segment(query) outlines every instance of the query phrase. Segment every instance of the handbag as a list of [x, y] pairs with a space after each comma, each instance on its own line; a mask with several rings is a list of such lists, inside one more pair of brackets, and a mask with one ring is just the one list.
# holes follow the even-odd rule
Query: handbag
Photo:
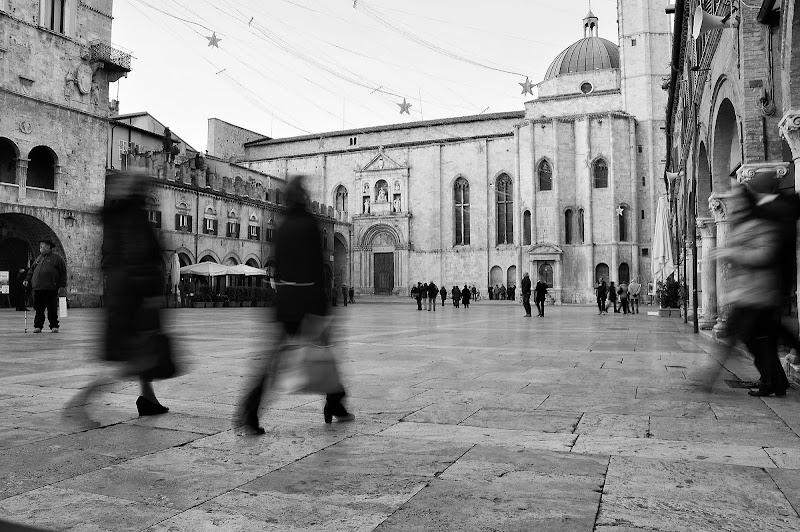
[[332, 346], [327, 340], [330, 327], [330, 320], [320, 316], [306, 315], [297, 335], [287, 341], [283, 347], [281, 359], [282, 367], [278, 384], [278, 388], [286, 393], [301, 394], [325, 394], [342, 392], [343, 388]]
[[63, 297], [59, 297], [58, 316], [60, 318], [66, 318], [68, 315], [67, 298], [62, 296]]

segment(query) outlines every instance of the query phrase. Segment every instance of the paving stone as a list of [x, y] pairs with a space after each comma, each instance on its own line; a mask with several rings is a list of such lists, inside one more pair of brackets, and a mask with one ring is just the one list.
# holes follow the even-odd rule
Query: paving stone
[[649, 416], [641, 415], [607, 414], [588, 413], [582, 416], [575, 430], [579, 434], [588, 434], [602, 436], [613, 436], [633, 438], [644, 438], [648, 436]]
[[534, 431], [553, 433], [557, 432], [564, 433], [573, 433], [581, 417], [581, 414], [570, 414], [555, 412], [534, 411], [484, 407], [460, 423], [462, 425]]
[[775, 482], [778, 488], [783, 494], [799, 516], [800, 514], [800, 474], [797, 470], [775, 469], [768, 469], [767, 472]]
[[664, 440], [673, 440], [715, 443], [721, 441], [745, 445], [789, 447], [800, 447], [800, 438], [780, 420], [768, 421], [753, 421], [705, 420], [651, 416], [650, 421], [650, 433], [652, 437]]
[[95, 530], [105, 530], [138, 532], [144, 528], [175, 515], [175, 511], [150, 505], [136, 503], [113, 497], [47, 486], [0, 501], [0, 512], [3, 516], [16, 522], [52, 530], [88, 531]]
[[776, 464], [778, 468], [787, 469], [800, 470], [800, 454], [796, 448], [767, 447], [765, 450], [774, 463]]
[[599, 526], [631, 526], [663, 531], [776, 530], [798, 530], [800, 519], [765, 470], [751, 467], [733, 467], [707, 463], [675, 462], [612, 457], [608, 470], [597, 522]]

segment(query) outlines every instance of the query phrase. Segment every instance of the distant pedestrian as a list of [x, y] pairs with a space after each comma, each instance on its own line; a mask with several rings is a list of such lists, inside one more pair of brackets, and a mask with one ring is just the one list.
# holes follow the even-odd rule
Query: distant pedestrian
[[423, 310], [422, 303], [424, 287], [423, 286], [420, 282], [418, 282], [416, 288], [415, 298], [417, 302], [417, 310], [419, 311]]
[[508, 299], [513, 301], [514, 299], [515, 301], [516, 289], [516, 285], [511, 285], [508, 290]]
[[471, 294], [466, 284], [465, 284], [463, 288], [461, 289], [461, 293], [462, 303], [464, 304], [464, 308], [469, 308], [469, 304], [471, 296]]
[[604, 279], [600, 276], [598, 283], [594, 287], [596, 293], [596, 297], [597, 303], [599, 310], [599, 315], [607, 313], [606, 302], [608, 288]]
[[354, 296], [354, 289], [351, 285], [351, 287], [349, 287], [349, 302], [351, 303], [355, 303]]
[[611, 280], [608, 290], [607, 300], [609, 304], [608, 303], [607, 308], [613, 303], [613, 312], [618, 313], [619, 311], [617, 307], [617, 298], [618, 300], [617, 288], [612, 280]]
[[348, 305], [348, 292], [346, 284], [342, 284], [341, 290], [343, 301], [343, 305], [346, 306]]
[[454, 285], [451, 292], [451, 296], [453, 300], [453, 304], [456, 308], [460, 308], [461, 296], [461, 291], [457, 285]]
[[522, 281], [521, 290], [522, 292], [523, 306], [526, 312], [525, 317], [531, 317], [531, 311], [532, 311], [530, 303], [532, 283], [529, 276], [529, 272], [525, 272]]
[[338, 302], [338, 295], [339, 291], [336, 285], [334, 284], [331, 291], [331, 300], [332, 306], [336, 307]]
[[538, 279], [535, 289], [535, 295], [534, 297], [538, 312], [538, 317], [544, 317], [545, 311], [545, 306], [546, 296], [548, 292], [547, 284], [540, 279]]
[[445, 287], [444, 286], [440, 289], [439, 293], [441, 297], [442, 305], [443, 308], [444, 306], [447, 295], [447, 291]]
[[620, 284], [617, 292], [619, 296], [620, 304], [623, 314], [627, 315], [629, 312], [629, 297], [628, 286], [623, 280]]
[[641, 288], [641, 285], [638, 278], [634, 278], [634, 280], [628, 285], [628, 289], [630, 310], [631, 315], [634, 313], [639, 314], [639, 300]]
[[59, 333], [58, 307], [59, 289], [66, 288], [67, 278], [67, 271], [64, 259], [52, 250], [57, 246], [50, 240], [46, 239], [41, 241], [39, 246], [40, 254], [33, 263], [23, 282], [23, 287], [31, 286], [33, 291], [35, 315], [34, 322], [34, 333], [41, 333], [44, 325], [46, 311], [51, 332]]
[[473, 284], [470, 289], [471, 294], [471, 298], [473, 301], [477, 299], [477, 290], [475, 286]]
[[422, 300], [423, 306], [423, 310], [427, 310], [428, 306], [428, 285], [427, 283], [423, 283], [422, 288], [422, 294], [423, 302]]
[[428, 298], [427, 307], [428, 311], [431, 311], [431, 308], [435, 313], [436, 307], [436, 302], [438, 295], [438, 288], [436, 284], [431, 281], [428, 285], [428, 290], [427, 294]]
[[493, 300], [494, 298], [494, 287], [493, 287], [490, 285], [489, 284], [488, 291], [489, 300]]
[[504, 284], [500, 286], [500, 299], [502, 300], [506, 300], [507, 298], [507, 291], [505, 286]]

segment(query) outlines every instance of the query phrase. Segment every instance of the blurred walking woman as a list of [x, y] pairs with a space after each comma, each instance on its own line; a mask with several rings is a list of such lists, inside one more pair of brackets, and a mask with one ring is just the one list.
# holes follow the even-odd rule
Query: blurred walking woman
[[[264, 434], [265, 430], [259, 425], [258, 412], [264, 394], [274, 382], [287, 338], [297, 333], [306, 314], [324, 316], [328, 311], [328, 301], [325, 294], [325, 278], [321, 236], [315, 219], [307, 208], [308, 197], [303, 182], [303, 176], [294, 176], [286, 187], [285, 198], [288, 207], [285, 219], [275, 234], [275, 246], [276, 268], [275, 279], [278, 286], [276, 302], [276, 320], [282, 325], [281, 335], [273, 352], [268, 354], [253, 386], [245, 396], [237, 421], [253, 434]], [[324, 413], [324, 421], [329, 424], [334, 416], [340, 421], [350, 421], [355, 417], [348, 413], [341, 401], [345, 395], [344, 388], [334, 393], [328, 393]]]
[[[152, 386], [152, 379], [173, 377], [176, 371], [168, 340], [161, 329], [160, 314], [164, 273], [160, 244], [148, 219], [146, 210], [147, 184], [144, 176], [133, 174], [121, 174], [110, 179], [107, 188], [107, 204], [103, 210], [104, 232], [102, 267], [106, 276], [106, 326], [102, 358], [107, 361], [120, 362], [122, 376], [139, 378], [141, 389], [136, 405], [140, 416], [165, 414], [169, 409], [158, 402]], [[95, 381], [66, 404], [65, 417], [75, 416], [85, 423], [95, 426], [100, 425], [91, 420], [84, 407], [98, 391], [100, 386], [113, 382], [114, 378], [107, 376]], [[80, 407], [71, 412], [71, 407]]]

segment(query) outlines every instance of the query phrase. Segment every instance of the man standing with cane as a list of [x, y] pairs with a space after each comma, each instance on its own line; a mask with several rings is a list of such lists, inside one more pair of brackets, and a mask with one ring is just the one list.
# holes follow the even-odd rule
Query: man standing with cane
[[526, 312], [525, 317], [531, 317], [531, 304], [530, 306], [531, 288], [532, 284], [528, 273], [526, 272], [524, 275], [521, 286], [523, 301], [523, 305]]
[[34, 321], [34, 333], [41, 333], [44, 325], [46, 309], [51, 332], [59, 333], [58, 306], [58, 290], [66, 286], [67, 277], [65, 261], [61, 256], [52, 252], [56, 245], [50, 240], [41, 240], [40, 245], [40, 254], [32, 265], [23, 283], [24, 287], [32, 286], [34, 301], [35, 316]]

